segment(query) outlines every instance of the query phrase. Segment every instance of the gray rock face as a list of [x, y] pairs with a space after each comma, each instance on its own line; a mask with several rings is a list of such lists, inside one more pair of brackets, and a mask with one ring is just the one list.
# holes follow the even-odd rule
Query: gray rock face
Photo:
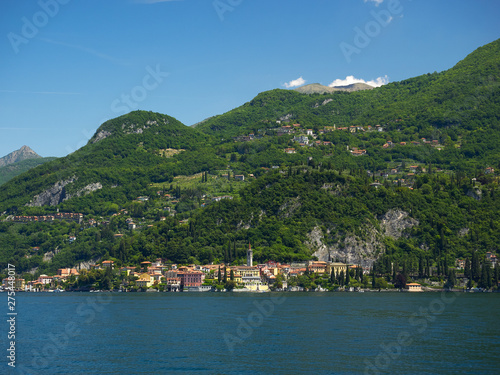
[[325, 235], [319, 227], [314, 228], [308, 235], [308, 240], [306, 244], [314, 253], [312, 254], [322, 261], [337, 260], [354, 264], [360, 264], [364, 267], [371, 267], [377, 256], [385, 251], [384, 237], [391, 237], [396, 239], [402, 236], [404, 230], [410, 228], [419, 224], [418, 221], [410, 217], [407, 212], [401, 210], [393, 209], [378, 217], [380, 229], [371, 223], [367, 223], [358, 228], [357, 233], [362, 235], [357, 235], [353, 233], [337, 233], [331, 237], [329, 228], [327, 231], [326, 236], [328, 240], [325, 239]]
[[280, 121], [288, 121], [294, 116], [291, 114], [286, 114], [286, 115], [279, 118]]
[[103, 185], [99, 182], [95, 183], [92, 183], [79, 190], [74, 194], [67, 194], [64, 200], [66, 200], [70, 199], [74, 197], [79, 197], [101, 189], [103, 188]]
[[312, 249], [316, 249], [313, 255], [317, 257], [319, 261], [334, 261], [338, 260], [342, 262], [346, 262], [352, 264], [360, 264], [364, 267], [370, 267], [373, 263], [379, 251], [385, 248], [380, 235], [372, 225], [367, 224], [361, 229], [364, 233], [364, 240], [352, 234], [346, 235], [342, 240], [338, 234], [334, 237], [334, 243], [330, 245], [325, 244], [325, 239], [321, 230], [318, 226], [308, 235], [309, 241], [305, 244]]
[[410, 217], [408, 213], [404, 211], [395, 209], [391, 209], [385, 214], [379, 217], [380, 225], [382, 229], [383, 234], [392, 238], [396, 239], [400, 238], [404, 230], [410, 228], [419, 224], [418, 221]]
[[0, 167], [16, 163], [20, 161], [28, 159], [40, 158], [42, 157], [35, 153], [32, 149], [27, 146], [23, 146], [18, 150], [14, 151], [7, 155], [1, 158], [0, 159]]
[[90, 193], [97, 190], [102, 189], [103, 185], [99, 182], [89, 184], [83, 188], [72, 194], [68, 194], [65, 187], [78, 179], [75, 177], [64, 181], [59, 181], [50, 188], [39, 194], [35, 196], [31, 202], [27, 204], [27, 206], [34, 207], [40, 207], [46, 205], [53, 206], [57, 205], [62, 202], [75, 197], [79, 197]]
[[468, 196], [476, 200], [481, 200], [482, 196], [482, 191], [479, 189], [472, 189], [467, 191], [467, 196]]
[[296, 209], [300, 208], [301, 205], [300, 201], [300, 197], [295, 197], [297, 198], [290, 199], [282, 205], [279, 209], [279, 213], [280, 217], [290, 218]]
[[96, 143], [112, 135], [112, 133], [108, 131], [104, 130], [100, 130], [94, 137], [94, 138], [92, 141], [92, 143]]
[[52, 187], [39, 194], [34, 196], [32, 201], [25, 205], [31, 207], [40, 207], [46, 205], [53, 206], [57, 205], [65, 200], [66, 196], [66, 192], [65, 188], [68, 184], [72, 183], [77, 179], [74, 177], [64, 181], [59, 181], [55, 183]]

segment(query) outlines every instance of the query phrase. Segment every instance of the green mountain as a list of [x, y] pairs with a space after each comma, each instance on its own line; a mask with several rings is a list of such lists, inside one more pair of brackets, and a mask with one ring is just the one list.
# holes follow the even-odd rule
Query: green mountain
[[[176, 174], [196, 173], [206, 169], [219, 167], [223, 164], [214, 154], [211, 145], [211, 137], [184, 125], [171, 117], [151, 112], [135, 111], [102, 124], [86, 146], [65, 157], [45, 164], [11, 180], [0, 189], [0, 210], [15, 213], [30, 212], [26, 205], [36, 207], [53, 206], [81, 196], [81, 200], [73, 199], [74, 205], [65, 204], [65, 208], [80, 211], [81, 206], [94, 207], [88, 200], [103, 201], [110, 201], [110, 195], [116, 203], [121, 204], [141, 194], [151, 182], [170, 182]], [[93, 190], [98, 192], [88, 196]], [[172, 157], [168, 157], [170, 148]]]
[[[476, 249], [482, 256], [488, 251], [498, 251], [500, 220], [500, 196], [495, 168], [500, 169], [500, 128], [499, 113], [500, 41], [495, 41], [477, 50], [446, 72], [428, 74], [365, 91], [303, 94], [292, 90], [273, 90], [262, 93], [249, 102], [222, 115], [212, 117], [191, 128], [168, 116], [144, 111], [135, 111], [102, 124], [86, 146], [66, 157], [49, 162], [25, 172], [0, 187], [0, 266], [14, 262], [20, 271], [34, 270], [49, 272], [92, 259], [112, 258], [119, 264], [135, 264], [143, 260], [161, 257], [177, 262], [244, 262], [244, 250], [251, 241], [256, 261], [275, 260], [287, 262], [312, 258], [342, 260], [370, 266], [374, 261], [379, 274], [384, 276], [395, 262], [411, 271], [435, 267], [439, 276], [444, 275], [457, 257], [471, 257]], [[84, 213], [83, 224], [65, 221], [26, 223], [15, 222], [14, 215], [45, 215], [57, 212]], [[132, 219], [139, 228], [134, 230], [128, 225]], [[69, 236], [77, 236], [77, 241], [68, 241]]]
[[0, 159], [0, 185], [6, 182], [16, 176], [34, 167], [54, 159], [56, 158], [43, 158], [30, 148], [27, 146], [23, 146], [18, 150], [14, 151], [5, 156]]
[[399, 82], [391, 83], [375, 89], [348, 93], [342, 92], [319, 94], [301, 94], [295, 91], [277, 89], [262, 93], [249, 102], [223, 115], [213, 117], [198, 125], [198, 129], [210, 134], [227, 137], [268, 128], [276, 127], [276, 121], [292, 121], [314, 129], [319, 129], [325, 126], [349, 126], [387, 124], [389, 130], [400, 129], [410, 135], [429, 137], [438, 130], [439, 135], [450, 133], [442, 130], [450, 128], [454, 131], [477, 130], [497, 121], [498, 107], [498, 79], [500, 56], [499, 52], [500, 44], [498, 40], [475, 51], [449, 70], [439, 73], [431, 73]]
[[40, 158], [27, 159], [20, 161], [1, 167], [0, 168], [0, 186], [16, 176], [21, 174], [37, 166], [56, 159], [53, 157], [49, 157], [45, 158], [39, 157]]

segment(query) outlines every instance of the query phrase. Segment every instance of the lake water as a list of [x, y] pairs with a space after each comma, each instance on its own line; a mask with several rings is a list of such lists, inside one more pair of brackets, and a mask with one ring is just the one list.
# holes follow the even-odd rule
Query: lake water
[[[500, 293], [456, 293], [371, 293], [265, 293], [261, 294], [209, 293], [17, 293], [16, 298], [16, 371], [11, 370], [4, 355], [0, 365], [0, 373], [53, 374], [397, 374], [500, 374]], [[7, 332], [8, 324], [4, 318], [0, 328], [4, 354], [8, 348]], [[7, 293], [1, 293], [3, 315], [7, 316]]]

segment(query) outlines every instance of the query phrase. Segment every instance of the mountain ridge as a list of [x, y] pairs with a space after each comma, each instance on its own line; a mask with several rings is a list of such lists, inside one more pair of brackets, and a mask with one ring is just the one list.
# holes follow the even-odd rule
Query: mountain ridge
[[41, 158], [41, 156], [39, 155], [29, 147], [24, 144], [20, 149], [13, 151], [5, 156], [0, 158], [0, 167], [6, 166], [12, 164], [19, 162], [23, 160], [30, 159]]
[[295, 91], [304, 94], [317, 94], [332, 93], [342, 91], [350, 92], [375, 89], [375, 87], [369, 85], [364, 83], [355, 83], [347, 85], [341, 86], [335, 86], [331, 87], [322, 85], [318, 83], [314, 83], [306, 85], [293, 89]]

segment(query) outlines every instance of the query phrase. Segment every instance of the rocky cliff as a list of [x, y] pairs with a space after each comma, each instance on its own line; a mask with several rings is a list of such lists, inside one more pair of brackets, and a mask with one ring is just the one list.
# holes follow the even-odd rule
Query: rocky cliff
[[103, 188], [102, 184], [99, 182], [89, 184], [81, 189], [71, 194], [66, 191], [66, 186], [72, 183], [78, 179], [75, 176], [67, 180], [62, 180], [57, 182], [53, 186], [39, 194], [34, 196], [30, 203], [26, 204], [26, 206], [33, 207], [39, 207], [47, 205], [51, 206], [55, 206], [66, 200], [70, 199], [74, 197], [79, 197], [88, 194], [92, 192]]
[[360, 264], [365, 267], [371, 266], [378, 255], [385, 251], [384, 237], [389, 237], [397, 239], [403, 235], [405, 230], [410, 228], [419, 224], [418, 221], [410, 217], [408, 213], [402, 210], [392, 209], [383, 215], [379, 216], [374, 223], [367, 222], [354, 233], [338, 233], [333, 230], [334, 228], [327, 229], [325, 234], [319, 227], [315, 227], [308, 235], [308, 240], [306, 244], [314, 253], [312, 254], [322, 261], [339, 261], [354, 264]]

